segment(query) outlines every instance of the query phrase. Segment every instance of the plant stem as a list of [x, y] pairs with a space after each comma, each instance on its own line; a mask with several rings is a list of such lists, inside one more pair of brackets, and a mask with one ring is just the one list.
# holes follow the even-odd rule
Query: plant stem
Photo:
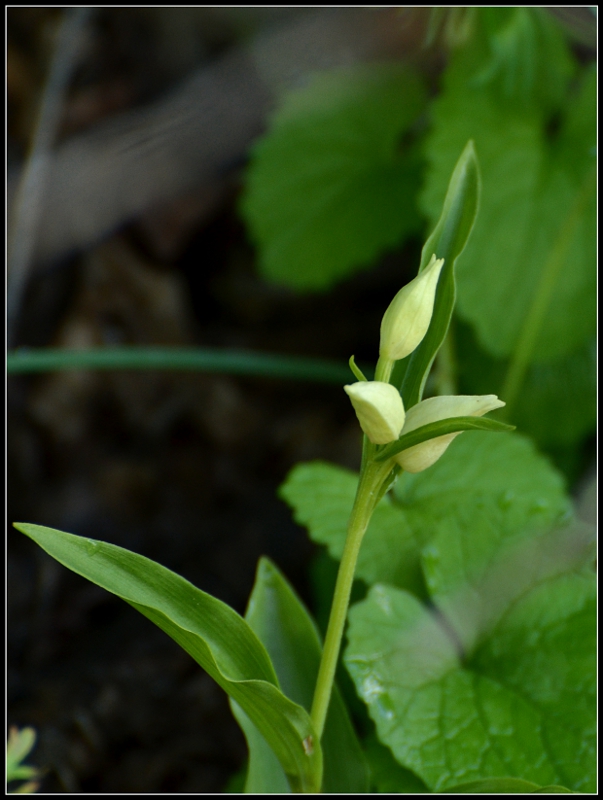
[[385, 382], [389, 382], [393, 368], [395, 364], [395, 361], [380, 356], [377, 363], [374, 380]]
[[383, 481], [392, 470], [391, 462], [376, 462], [369, 460], [361, 472], [356, 496], [348, 525], [347, 536], [337, 578], [323, 652], [316, 684], [311, 713], [311, 718], [317, 734], [321, 739], [328, 710], [337, 665], [359, 550], [371, 516], [379, 497], [379, 490]]

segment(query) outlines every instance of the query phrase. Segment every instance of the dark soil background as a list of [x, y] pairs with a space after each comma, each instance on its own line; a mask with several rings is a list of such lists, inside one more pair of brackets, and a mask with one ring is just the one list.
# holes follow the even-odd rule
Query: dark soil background
[[[360, 435], [353, 411], [340, 386], [181, 372], [74, 371], [8, 378], [8, 724], [35, 727], [39, 739], [30, 761], [43, 769], [42, 792], [220, 792], [245, 760], [245, 743], [222, 691], [175, 643], [127, 605], [63, 568], [10, 526], [11, 521], [32, 522], [115, 543], [159, 561], [244, 613], [259, 556], [270, 555], [311, 606], [308, 570], [315, 550], [275, 491], [296, 462], [320, 458], [356, 469], [359, 463]], [[131, 222], [109, 238], [69, 258], [34, 269], [19, 316], [17, 345], [80, 347], [117, 343], [225, 346], [285, 354], [374, 362], [382, 311], [417, 262], [418, 247], [388, 256], [382, 263], [324, 295], [301, 296], [261, 281], [235, 207], [241, 184], [237, 172], [225, 184], [187, 192]], [[241, 23], [208, 13], [174, 15], [173, 10], [104, 9], [89, 24], [90, 45], [70, 89], [62, 117], [60, 140], [157, 96], [193, 66], [239, 40]], [[9, 168], [20, 164], [29, 144], [61, 9], [13, 9], [8, 10]], [[198, 35], [182, 36], [194, 22]]]

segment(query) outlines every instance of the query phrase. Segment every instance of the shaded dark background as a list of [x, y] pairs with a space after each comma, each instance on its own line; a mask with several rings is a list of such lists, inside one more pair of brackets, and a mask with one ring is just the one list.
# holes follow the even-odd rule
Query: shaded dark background
[[[259, 556], [267, 553], [290, 579], [307, 603], [313, 605], [311, 570], [315, 550], [275, 491], [295, 463], [319, 458], [357, 469], [361, 436], [353, 412], [341, 386], [180, 372], [76, 372], [8, 378], [8, 521], [28, 521], [112, 542], [159, 561], [243, 613]], [[108, 230], [102, 226], [76, 247], [66, 234], [51, 256], [35, 255], [16, 323], [16, 345], [79, 347], [122, 344], [206, 345], [347, 360], [353, 352], [359, 362], [376, 360], [380, 317], [396, 290], [414, 275], [421, 245], [419, 239], [323, 295], [300, 296], [261, 281], [237, 211], [246, 147], [225, 159], [196, 182], [194, 174], [123, 216]], [[8, 723], [36, 728], [39, 740], [30, 762], [43, 768], [42, 792], [219, 792], [245, 761], [245, 744], [223, 692], [176, 644], [130, 607], [61, 567], [22, 535], [8, 527]], [[57, 147], [159, 99], [269, 26], [294, 24], [303, 14], [297, 9], [186, 9], [98, 9], [85, 24], [85, 45], [70, 82], [57, 137]], [[8, 171], [18, 175], [29, 147], [63, 9], [12, 8], [8, 10]], [[420, 62], [424, 72], [436, 77], [444, 62], [437, 50], [421, 54], [426, 16], [415, 8], [392, 41], [378, 24], [371, 51]], [[367, 55], [352, 35], [351, 60]], [[99, 182], [110, 164], [101, 159], [97, 165]], [[260, 132], [251, 127], [241, 133], [241, 143]], [[116, 198], [128, 187], [113, 186]]]

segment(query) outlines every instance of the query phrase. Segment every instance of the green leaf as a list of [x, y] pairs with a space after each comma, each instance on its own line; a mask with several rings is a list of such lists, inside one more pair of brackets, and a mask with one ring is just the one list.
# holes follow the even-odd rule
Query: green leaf
[[[282, 689], [289, 698], [310, 711], [322, 650], [320, 638], [312, 618], [284, 577], [266, 557], [259, 562], [255, 584], [245, 618], [271, 656]], [[324, 770], [322, 791], [326, 793], [362, 793], [368, 790], [368, 774], [363, 754], [339, 691], [335, 686], [322, 739]], [[248, 740], [250, 755], [246, 792], [265, 793], [287, 792], [286, 778], [283, 771], [255, 727], [248, 722], [242, 725]], [[239, 709], [235, 713], [240, 723], [242, 713]]]
[[20, 763], [29, 755], [35, 744], [36, 738], [36, 733], [34, 729], [30, 727], [19, 729], [15, 727], [10, 727], [6, 751], [6, 778], [7, 782], [35, 777], [38, 771], [34, 768]]
[[558, 786], [539, 787], [538, 785], [531, 782], [516, 778], [491, 778], [463, 784], [442, 791], [442, 793], [460, 793], [464, 794], [471, 793], [494, 793], [501, 794], [520, 793], [524, 794], [531, 793], [572, 793], [571, 790]]
[[[16, 528], [31, 538], [60, 563], [129, 603], [175, 640], [240, 706], [261, 732], [274, 751], [293, 789], [299, 791], [319, 791], [322, 771], [322, 753], [307, 712], [280, 691], [272, 663], [265, 649], [247, 623], [230, 607], [198, 589], [183, 578], [151, 560], [117, 546], [33, 524], [15, 523]], [[315, 742], [312, 753], [303, 745], [311, 737]]]
[[289, 95], [273, 118], [269, 133], [254, 147], [241, 209], [258, 250], [260, 269], [266, 278], [302, 290], [324, 289], [362, 267], [369, 266], [382, 251], [397, 245], [422, 225], [413, 202], [419, 187], [420, 160], [415, 145], [399, 144], [425, 106], [425, 91], [418, 76], [396, 63], [340, 69], [314, 76], [308, 86]]
[[479, 12], [486, 34], [489, 54], [473, 78], [473, 84], [480, 87], [492, 82], [502, 96], [523, 104], [537, 103], [545, 107], [556, 107], [563, 99], [569, 79], [574, 71], [575, 65], [558, 25], [549, 14], [540, 9], [521, 7], [493, 8], [481, 8]]
[[[503, 775], [521, 778], [543, 786], [560, 782], [580, 791], [594, 791], [595, 770], [594, 728], [595, 720], [595, 587], [592, 573], [559, 575], [536, 586], [516, 600], [476, 655], [460, 651], [452, 624], [405, 592], [382, 584], [372, 587], [367, 598], [350, 610], [349, 644], [343, 658], [377, 727], [379, 738], [390, 747], [399, 763], [417, 773], [434, 792], [465, 782]], [[469, 616], [478, 614], [481, 594], [466, 609]]]
[[480, 504], [472, 508], [461, 506], [454, 518], [440, 518], [433, 524], [433, 536], [423, 549], [421, 561], [431, 600], [454, 628], [456, 641], [464, 652], [473, 652], [482, 638], [491, 632], [514, 602], [539, 581], [549, 580], [573, 568], [578, 568], [594, 557], [594, 533], [591, 526], [568, 517], [560, 528], [543, 527], [540, 519], [527, 519], [518, 527], [513, 500], [497, 504]]
[[427, 266], [433, 254], [445, 260], [438, 283], [432, 318], [428, 331], [421, 343], [408, 359], [401, 390], [405, 408], [410, 408], [421, 400], [426, 380], [436, 355], [447, 333], [456, 299], [455, 266], [457, 259], [466, 246], [476, 218], [480, 194], [480, 180], [478, 164], [473, 143], [469, 141], [465, 146], [452, 171], [438, 223], [423, 247], [419, 273]]
[[443, 91], [433, 105], [433, 128], [425, 146], [429, 165], [421, 205], [430, 218], [437, 218], [449, 173], [460, 149], [469, 137], [473, 137], [481, 165], [482, 191], [479, 219], [457, 269], [458, 309], [461, 316], [475, 326], [481, 346], [497, 357], [521, 354], [522, 370], [527, 364], [561, 358], [583, 344], [594, 333], [596, 296], [594, 147], [596, 138], [596, 78], [590, 69], [584, 73], [576, 98], [556, 109], [555, 117], [544, 103], [525, 103], [503, 96], [494, 83], [478, 86], [473, 79], [489, 57], [484, 35], [474, 36], [471, 46], [458, 50], [446, 72]]
[[399, 437], [397, 441], [393, 442], [379, 450], [375, 457], [376, 461], [384, 461], [405, 450], [436, 437], [452, 433], [473, 430], [483, 430], [495, 432], [511, 432], [515, 427], [492, 419], [469, 416], [464, 417], [460, 416], [442, 420], [427, 424]]
[[366, 755], [369, 763], [371, 774], [371, 782], [376, 792], [389, 794], [406, 793], [415, 794], [426, 793], [430, 791], [420, 778], [397, 762], [388, 748], [381, 744], [374, 733], [365, 739]]
[[[405, 588], [424, 598], [426, 592], [422, 570], [419, 564], [420, 549], [433, 536], [435, 523], [441, 519], [457, 519], [464, 509], [469, 513], [480, 506], [504, 507], [508, 530], [523, 528], [527, 522], [546, 525], [569, 510], [562, 479], [529, 441], [517, 435], [503, 433], [495, 437], [485, 432], [467, 432], [454, 440], [441, 458], [429, 469], [415, 475], [401, 474], [392, 494], [384, 497], [375, 510], [360, 551], [356, 575], [367, 583], [384, 582]], [[293, 508], [295, 520], [308, 528], [311, 539], [326, 546], [334, 559], [341, 558], [358, 479], [356, 473], [322, 462], [296, 465], [280, 489], [280, 496]]]
[[[592, 339], [564, 358], [542, 364], [533, 364], [528, 369], [516, 403], [509, 420], [518, 427], [519, 431], [531, 435], [543, 448], [552, 445], [574, 445], [596, 429], [596, 340]], [[455, 330], [456, 353], [461, 393], [478, 394], [490, 392], [500, 395], [508, 362], [493, 358], [479, 348], [469, 327], [460, 323]]]

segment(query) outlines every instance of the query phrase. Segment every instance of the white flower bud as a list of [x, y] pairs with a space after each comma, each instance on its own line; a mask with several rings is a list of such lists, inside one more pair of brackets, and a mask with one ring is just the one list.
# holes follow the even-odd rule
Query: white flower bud
[[362, 429], [372, 443], [377, 444], [387, 444], [397, 439], [404, 424], [405, 413], [402, 399], [397, 389], [391, 384], [379, 381], [361, 381], [344, 387], [345, 392], [349, 395]]
[[381, 325], [380, 356], [390, 360], [399, 360], [413, 352], [423, 339], [429, 327], [433, 312], [437, 282], [445, 259], [438, 259], [433, 255], [427, 267], [415, 278], [398, 292], [390, 304], [383, 317]]
[[[506, 404], [495, 395], [483, 396], [446, 396], [432, 397], [417, 404], [409, 409], [402, 433], [405, 434], [422, 426], [440, 420], [461, 416], [481, 416], [491, 411], [502, 407]], [[425, 470], [440, 458], [454, 438], [463, 432], [461, 431], [434, 438], [403, 451], [396, 456], [396, 460], [405, 471], [415, 473]]]

